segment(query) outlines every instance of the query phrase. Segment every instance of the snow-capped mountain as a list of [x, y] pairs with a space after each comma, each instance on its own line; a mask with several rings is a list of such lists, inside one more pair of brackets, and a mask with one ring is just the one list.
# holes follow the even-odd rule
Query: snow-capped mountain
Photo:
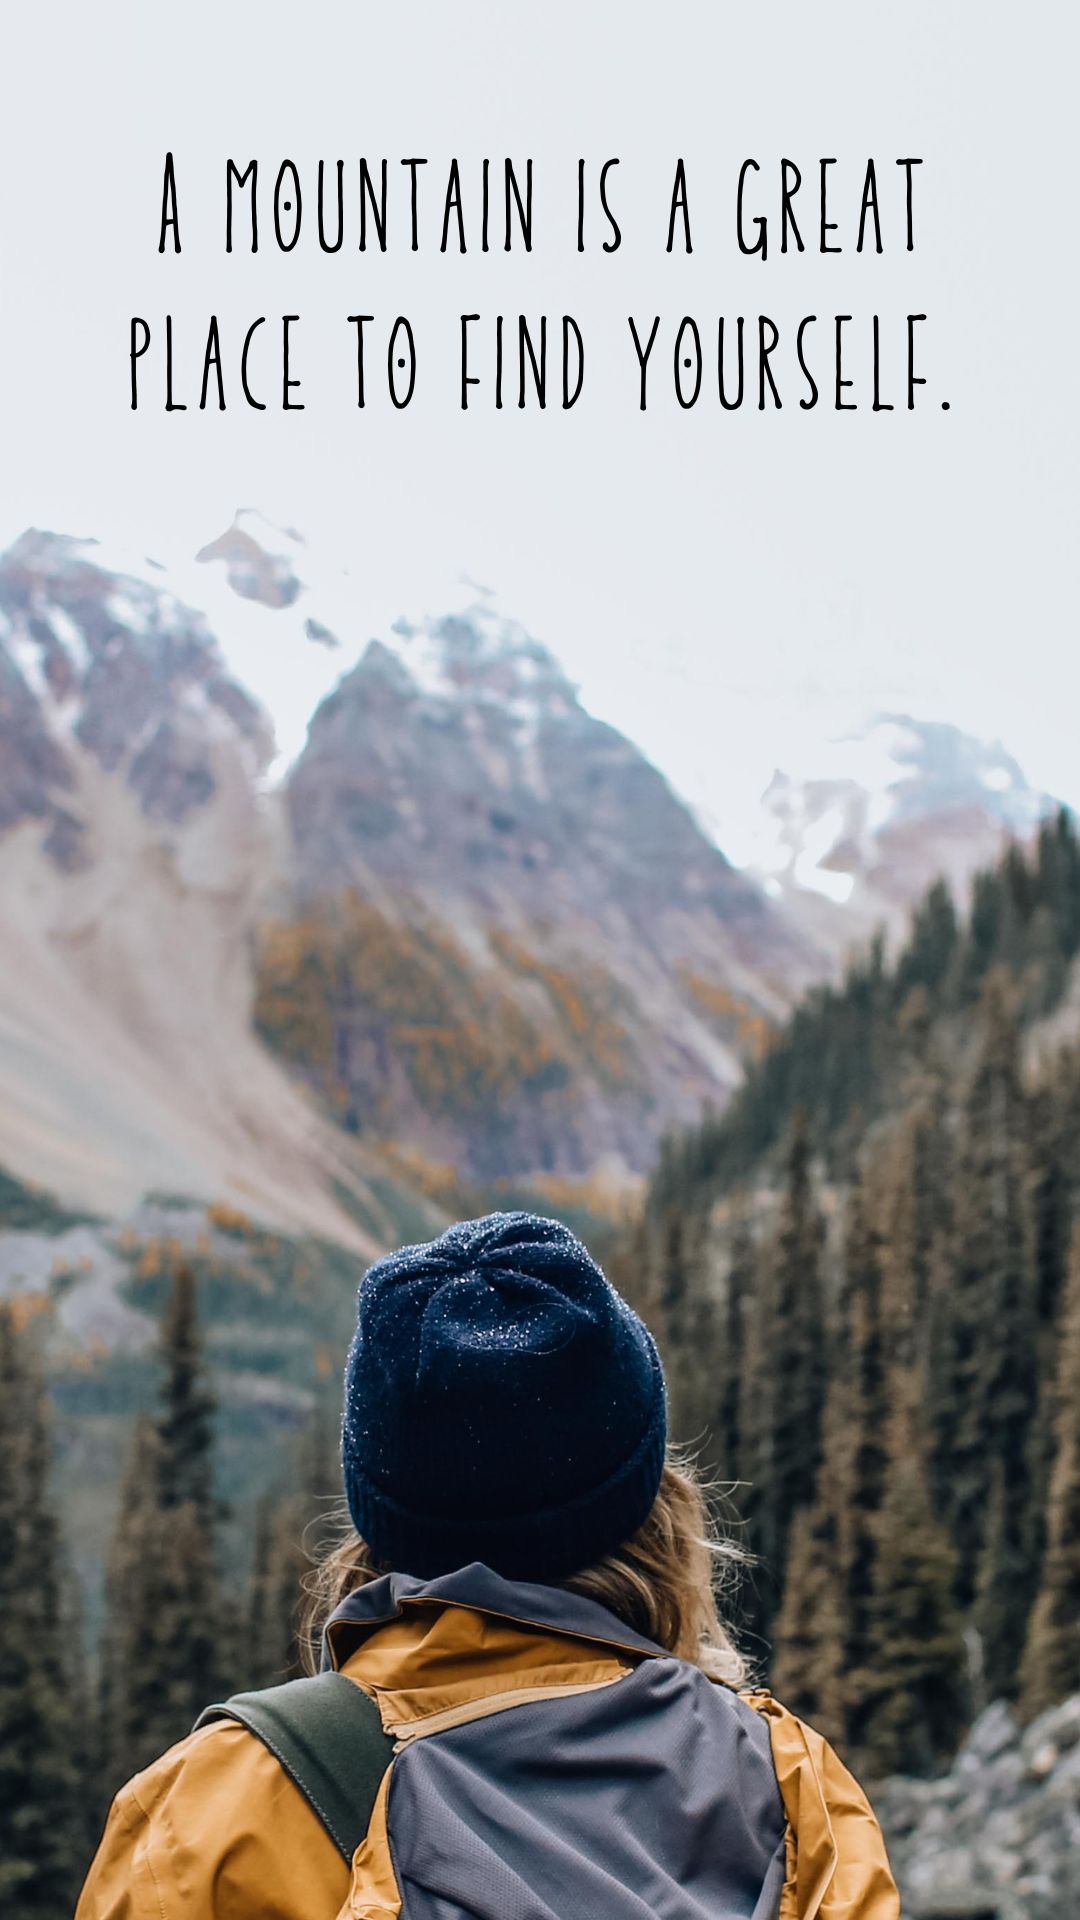
[[863, 732], [814, 749], [815, 773], [798, 779], [778, 769], [764, 797], [752, 870], [812, 939], [838, 956], [882, 925], [899, 935], [914, 904], [937, 877], [944, 877], [963, 901], [974, 873], [997, 858], [1008, 838], [1028, 839], [1058, 803], [1029, 784], [1020, 766], [1000, 743], [987, 744], [950, 725], [893, 713], [878, 716]]
[[[637, 748], [585, 711], [554, 657], [469, 588], [460, 611], [362, 638], [360, 597], [343, 569], [306, 581], [304, 543], [245, 514], [187, 564], [167, 567], [58, 535], [28, 532], [0, 561], [0, 1165], [114, 1213], [152, 1187], [237, 1198], [326, 1232], [339, 1225], [325, 1190], [347, 1144], [295, 1087], [298, 1071], [365, 1142], [393, 1141], [474, 1174], [582, 1173], [606, 1162], [624, 1171], [646, 1167], [664, 1128], [725, 1097], [764, 1027], [815, 968], [814, 955], [755, 884], [734, 871]], [[300, 757], [283, 765], [258, 694], [287, 673], [311, 723]], [[313, 1009], [306, 1001], [310, 942], [334, 954]], [[252, 1019], [295, 1072], [289, 1081], [254, 1033]]]
[[[457, 614], [416, 623], [402, 622], [368, 649], [317, 710], [285, 789], [293, 850], [293, 887], [304, 914], [334, 925], [345, 899], [364, 904], [340, 936], [366, 959], [335, 999], [332, 1045], [313, 1066], [358, 1126], [387, 1129], [475, 1175], [574, 1174], [605, 1162], [640, 1171], [649, 1165], [662, 1131], [726, 1097], [766, 1027], [817, 969], [816, 956], [756, 885], [733, 869], [634, 744], [586, 711], [552, 654], [481, 598]], [[270, 1007], [265, 1028], [277, 1034], [282, 1021]]]
[[230, 674], [204, 616], [181, 603], [149, 567], [140, 575], [115, 572], [85, 543], [31, 531], [0, 558], [0, 1163], [81, 1207], [117, 1215], [154, 1189], [230, 1201], [278, 1224], [365, 1242], [327, 1192], [332, 1169], [348, 1182], [356, 1171], [332, 1133], [252, 1034], [251, 934], [273, 852], [260, 778], [272, 748], [265, 716]]
[[[331, 1234], [345, 1231], [327, 1187], [382, 1142], [479, 1179], [645, 1169], [663, 1132], [725, 1099], [747, 1059], [800, 990], [883, 918], [894, 926], [941, 871], [961, 887], [1010, 832], [1027, 833], [1048, 805], [1001, 747], [986, 748], [954, 729], [891, 715], [834, 749], [808, 780], [777, 774], [765, 799], [756, 872], [737, 872], [633, 742], [586, 710], [555, 656], [467, 583], [439, 614], [370, 626], [359, 580], [288, 531], [242, 511], [223, 535], [169, 564], [48, 533], [26, 533], [0, 562], [0, 1164], [84, 1204], [117, 1213], [151, 1187], [228, 1197]], [[320, 1118], [299, 1079], [353, 1136]], [[266, 711], [285, 717], [288, 745], [276, 739]]]
[[0, 823], [8, 827], [29, 816], [48, 820], [47, 851], [73, 870], [94, 856], [86, 841], [89, 822], [75, 797], [84, 760], [104, 773], [117, 775], [146, 817], [177, 827], [210, 799], [216, 788], [215, 760], [235, 762], [249, 788], [270, 755], [271, 735], [266, 718], [231, 676], [203, 618], [150, 579], [118, 575], [97, 562], [91, 545], [31, 530], [4, 555], [0, 577], [3, 701], [0, 711]]

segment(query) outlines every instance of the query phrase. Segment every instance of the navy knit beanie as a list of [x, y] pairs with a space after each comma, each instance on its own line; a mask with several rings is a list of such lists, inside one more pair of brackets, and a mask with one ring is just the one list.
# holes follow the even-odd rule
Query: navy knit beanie
[[358, 1321], [346, 1368], [343, 1437], [344, 1483], [353, 1522], [375, 1555], [394, 1570], [430, 1578], [478, 1559], [506, 1577], [542, 1581], [560, 1578], [598, 1559], [631, 1536], [648, 1515], [660, 1483], [666, 1439], [666, 1400], [660, 1360], [651, 1336], [569, 1229], [551, 1220], [516, 1211], [457, 1224], [432, 1242], [404, 1248], [373, 1264], [359, 1288]]

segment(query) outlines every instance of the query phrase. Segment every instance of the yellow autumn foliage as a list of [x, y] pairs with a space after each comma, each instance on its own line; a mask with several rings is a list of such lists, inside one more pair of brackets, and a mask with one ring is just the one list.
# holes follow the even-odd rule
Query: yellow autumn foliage
[[760, 1058], [766, 1050], [772, 1029], [769, 1021], [745, 999], [723, 983], [707, 977], [684, 965], [679, 970], [680, 982], [696, 1007], [714, 1029], [735, 1045], [742, 1054], [755, 1059]]
[[21, 1333], [35, 1320], [51, 1312], [52, 1304], [47, 1294], [35, 1290], [21, 1293], [11, 1298], [7, 1303], [16, 1332]]
[[207, 1206], [206, 1213], [208, 1224], [225, 1233], [250, 1238], [256, 1231], [248, 1215], [238, 1208], [228, 1202], [214, 1202]]
[[258, 947], [256, 1021], [263, 1035], [283, 1056], [308, 1073], [329, 1103], [342, 1112], [361, 1096], [374, 1104], [363, 1117], [383, 1133], [394, 1125], [393, 1075], [400, 1070], [427, 1111], [449, 1117], [481, 1108], [491, 1112], [523, 1091], [561, 1099], [584, 1064], [616, 1086], [634, 1078], [634, 1061], [627, 1031], [611, 1011], [614, 987], [599, 968], [583, 968], [579, 974], [554, 966], [499, 929], [490, 934], [491, 949], [506, 971], [542, 986], [550, 1011], [532, 1011], [492, 971], [478, 967], [446, 929], [397, 921], [350, 890], [303, 919], [264, 928]]

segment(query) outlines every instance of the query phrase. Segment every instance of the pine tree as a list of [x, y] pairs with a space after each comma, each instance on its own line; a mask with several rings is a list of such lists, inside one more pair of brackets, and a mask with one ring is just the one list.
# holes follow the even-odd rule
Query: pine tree
[[801, 1113], [792, 1132], [787, 1159], [787, 1174], [777, 1230], [762, 1250], [755, 1315], [758, 1361], [752, 1386], [756, 1397], [754, 1451], [751, 1468], [754, 1493], [750, 1511], [753, 1547], [774, 1585], [772, 1597], [765, 1587], [758, 1589], [761, 1624], [766, 1626], [775, 1608], [775, 1592], [783, 1583], [789, 1533], [797, 1510], [812, 1504], [821, 1456], [821, 1438], [826, 1378], [825, 1305], [823, 1268], [824, 1226], [812, 1189], [808, 1128]]
[[712, 1446], [720, 1479], [735, 1487], [735, 1505], [741, 1506], [739, 1486], [747, 1471], [746, 1449], [741, 1425], [749, 1357], [749, 1323], [754, 1280], [754, 1249], [745, 1208], [736, 1215], [730, 1242], [725, 1281], [719, 1351], [717, 1355], [718, 1393]]
[[203, 1707], [219, 1696], [225, 1675], [221, 1639], [224, 1628], [224, 1608], [216, 1559], [216, 1540], [193, 1502], [166, 1510], [169, 1538], [164, 1560], [166, 1603], [159, 1675], [163, 1704], [171, 1716], [177, 1740], [188, 1732]]
[[1028, 1101], [1037, 1308], [1039, 1325], [1044, 1334], [1042, 1358], [1052, 1360], [1057, 1317], [1067, 1269], [1073, 1193], [1076, 1126], [1076, 1062], [1072, 1048], [1061, 1048], [1038, 1077]]
[[191, 1268], [181, 1264], [175, 1274], [162, 1325], [163, 1391], [157, 1424], [159, 1437], [158, 1476], [161, 1503], [166, 1509], [191, 1504], [208, 1527], [213, 1524], [213, 1400], [206, 1377], [203, 1345], [198, 1323], [196, 1284]]
[[155, 1422], [147, 1415], [137, 1422], [121, 1492], [106, 1576], [106, 1622], [101, 1652], [101, 1743], [105, 1759], [103, 1789], [106, 1800], [123, 1780], [152, 1761], [175, 1740], [179, 1731], [160, 1683], [168, 1606], [166, 1567], [169, 1554], [168, 1530], [159, 1495], [159, 1438]]
[[1040, 899], [1052, 910], [1057, 927], [1060, 950], [1070, 960], [1080, 947], [1080, 843], [1070, 814], [1063, 806], [1052, 821], [1044, 822], [1039, 833], [1037, 847], [1037, 868]]
[[970, 999], [976, 998], [985, 976], [1000, 956], [1007, 911], [1007, 891], [1000, 867], [975, 874], [972, 890], [972, 900], [965, 941], [957, 956], [960, 978], [958, 983], [961, 993]]
[[295, 1452], [288, 1490], [283, 1495], [261, 1502], [257, 1513], [247, 1640], [250, 1685], [270, 1685], [300, 1675], [302, 1666], [298, 1637], [299, 1613], [304, 1578], [329, 1542], [334, 1529], [332, 1514], [341, 1480], [336, 1446], [330, 1445], [328, 1424], [316, 1413]]
[[845, 1254], [841, 1305], [842, 1319], [825, 1422], [824, 1492], [836, 1512], [837, 1573], [842, 1595], [845, 1634], [843, 1646], [845, 1730], [849, 1745], [860, 1743], [866, 1668], [873, 1657], [871, 1607], [878, 1542], [877, 1520], [883, 1496], [886, 1422], [885, 1359], [882, 1325], [882, 1245], [874, 1217], [879, 1201], [870, 1177], [862, 1181], [852, 1197]]
[[885, 1462], [884, 1443], [886, 1416], [881, 1311], [881, 1243], [873, 1218], [877, 1203], [876, 1182], [864, 1176], [852, 1196], [844, 1251], [838, 1325], [830, 1356], [830, 1374], [822, 1428], [822, 1453], [812, 1507], [800, 1509], [793, 1526], [782, 1603], [775, 1626], [776, 1652], [773, 1670], [777, 1690], [811, 1705], [822, 1732], [847, 1749], [859, 1740], [867, 1668], [872, 1658], [871, 1603]]
[[1032, 1612], [1020, 1674], [1022, 1711], [1029, 1717], [1080, 1689], [1080, 1222], [1073, 1235], [1066, 1292], [1061, 1321], [1056, 1390], [1055, 1455], [1048, 1496], [1046, 1523], [1047, 1540], [1039, 1592]]
[[885, 1159], [880, 1254], [882, 1273], [881, 1315], [883, 1337], [892, 1361], [918, 1368], [924, 1395], [931, 1389], [927, 1375], [931, 1361], [935, 1296], [943, 1281], [943, 1265], [949, 1242], [950, 1202], [947, 1127], [936, 1084], [928, 1084], [925, 1098], [914, 1105], [898, 1126]]
[[[976, 1622], [983, 1639], [983, 1666], [990, 1695], [1012, 1693], [1035, 1587], [1034, 1494], [1038, 1396], [1038, 1300], [1029, 1152], [1029, 1112], [1021, 1080], [1015, 1003], [997, 975], [992, 978], [986, 998], [987, 1037], [974, 1091], [986, 1124], [981, 1196], [992, 1232], [981, 1344], [983, 1349], [982, 1406], [975, 1408], [989, 1460], [983, 1527], [995, 1487], [1001, 1489], [995, 1570], [983, 1584], [983, 1603]], [[985, 1604], [992, 1584], [993, 1605]]]
[[960, 1617], [954, 1600], [955, 1562], [952, 1549], [934, 1511], [923, 1444], [918, 1379], [914, 1367], [899, 1366], [890, 1381], [892, 1405], [887, 1438], [887, 1460], [870, 1607], [871, 1652], [863, 1675], [863, 1719], [860, 1744], [861, 1762], [877, 1779], [891, 1772], [931, 1774], [953, 1754], [966, 1717], [966, 1659]]
[[108, 1757], [108, 1790], [188, 1733], [200, 1710], [216, 1696], [224, 1679], [221, 1640], [224, 1612], [216, 1559], [217, 1510], [213, 1495], [212, 1404], [206, 1381], [193, 1277], [184, 1267], [175, 1276], [162, 1327], [163, 1392], [158, 1417], [139, 1422], [120, 1501], [107, 1582], [108, 1616], [102, 1662], [102, 1744]]
[[921, 989], [926, 994], [939, 992], [953, 965], [959, 939], [959, 929], [955, 906], [947, 884], [939, 879], [931, 887], [914, 913], [907, 942], [897, 961], [894, 979], [894, 988], [897, 1005], [902, 1005], [911, 991]]
[[984, 989], [981, 1049], [963, 1107], [948, 1273], [941, 1298], [944, 1323], [939, 1383], [937, 1482], [959, 1551], [958, 1594], [966, 1606], [974, 1599], [991, 1493], [998, 1462], [1002, 1473], [1004, 1506], [999, 1533], [1000, 1561], [992, 1578], [999, 1584], [1004, 1604], [994, 1612], [991, 1636], [982, 1653], [987, 1683], [993, 1693], [1010, 1691], [1033, 1592], [1033, 1489], [1035, 1485], [1038, 1334], [1034, 1228], [1028, 1147], [1029, 1115], [1021, 1078], [1015, 1004], [1007, 980], [995, 972]]
[[81, 1656], [68, 1640], [69, 1620], [64, 1600], [67, 1577], [62, 1556], [59, 1528], [49, 1488], [50, 1446], [44, 1382], [15, 1328], [11, 1309], [0, 1307], [0, 1907], [7, 1920], [67, 1920], [86, 1864], [86, 1782], [80, 1778], [77, 1675], [71, 1667]]
[[1036, 907], [1026, 930], [1021, 968], [1024, 986], [1024, 1009], [1037, 1016], [1051, 1012], [1060, 1002], [1067, 980], [1068, 962], [1061, 948], [1059, 928], [1052, 910], [1047, 904]]
[[745, 1542], [752, 1556], [741, 1587], [744, 1632], [753, 1639], [765, 1641], [766, 1629], [778, 1603], [776, 1567], [766, 1557], [771, 1517], [772, 1400], [769, 1371], [773, 1363], [766, 1300], [771, 1281], [772, 1241], [768, 1239], [748, 1248], [749, 1266], [742, 1318], [742, 1366], [735, 1388], [735, 1447], [739, 1477], [737, 1507], [743, 1525]]
[[973, 1707], [980, 1712], [1004, 1687], [999, 1649], [1008, 1649], [1007, 1679], [1012, 1680], [1017, 1650], [1009, 1647], [1008, 1637], [1014, 1625], [1012, 1598], [1002, 1576], [1009, 1558], [1008, 1520], [1009, 1508], [1003, 1463], [999, 1457], [993, 1461], [987, 1501], [984, 1510], [971, 1617], [976, 1637]]
[[835, 1517], [824, 1500], [799, 1510], [792, 1524], [784, 1590], [774, 1629], [775, 1651], [770, 1671], [770, 1685], [784, 1704], [805, 1719], [840, 1749], [846, 1740], [845, 1660], [848, 1620], [837, 1572]]
[[677, 1440], [707, 1452], [719, 1395], [717, 1356], [719, 1345], [719, 1303], [708, 1286], [705, 1253], [707, 1218], [700, 1210], [674, 1204], [666, 1209], [661, 1225], [655, 1266], [658, 1280], [653, 1326], [664, 1358], [672, 1433]]
[[300, 1669], [295, 1658], [295, 1616], [306, 1559], [289, 1531], [287, 1548], [283, 1536], [281, 1502], [268, 1496], [259, 1502], [256, 1515], [247, 1629], [247, 1665], [244, 1684], [266, 1687], [296, 1676]]

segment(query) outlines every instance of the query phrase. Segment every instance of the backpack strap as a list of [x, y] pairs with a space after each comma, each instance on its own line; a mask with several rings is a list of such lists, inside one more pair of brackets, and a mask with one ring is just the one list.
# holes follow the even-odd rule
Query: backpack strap
[[196, 1724], [197, 1728], [225, 1720], [238, 1721], [266, 1745], [315, 1811], [346, 1862], [350, 1862], [367, 1831], [380, 1784], [390, 1764], [395, 1742], [384, 1732], [377, 1704], [360, 1687], [337, 1671], [328, 1670], [313, 1677], [290, 1681], [275, 1687], [234, 1695], [228, 1701], [206, 1707]]

